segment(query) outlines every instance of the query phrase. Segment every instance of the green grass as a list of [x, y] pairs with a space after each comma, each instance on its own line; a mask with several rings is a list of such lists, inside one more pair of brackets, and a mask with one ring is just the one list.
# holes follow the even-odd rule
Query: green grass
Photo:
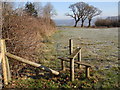
[[42, 77], [38, 79], [26, 78], [21, 78], [13, 80], [12, 81], [7, 87], [14, 88], [43, 88], [41, 89], [48, 88], [80, 88], [78, 89], [85, 88], [91, 88], [93, 89], [102, 88], [100, 89], [105, 88], [116, 88], [120, 87], [118, 85], [118, 73], [120, 70], [120, 68], [114, 67], [109, 70], [102, 70], [96, 71], [92, 70], [90, 75], [92, 76], [89, 79], [85, 78], [84, 70], [83, 72], [76, 72], [75, 75], [75, 81], [71, 82], [69, 78], [69, 72], [64, 73], [57, 77], [52, 77], [48, 79], [42, 78]]
[[[82, 60], [95, 66], [90, 72], [90, 76], [92, 76], [88, 79], [85, 78], [85, 73], [84, 69], [78, 70], [80, 71], [75, 72], [75, 81], [73, 82], [70, 81], [70, 75], [68, 69], [66, 72], [62, 72], [60, 76], [52, 76], [47, 73], [40, 70], [40, 72], [38, 76], [34, 74], [36, 73], [31, 74], [30, 73], [31, 77], [25, 77], [28, 76], [28, 73], [25, 73], [25, 76], [21, 77], [20, 77], [17, 79], [14, 78], [7, 87], [10, 88], [43, 88], [41, 89], [48, 88], [73, 88], [80, 88], [78, 89], [85, 88], [90, 88], [94, 89], [101, 88], [99, 89], [106, 88], [117, 88], [119, 87], [118, 82], [118, 78], [120, 69], [117, 65], [116, 67], [116, 63], [118, 60], [118, 58], [116, 54], [118, 51], [117, 44], [116, 33], [111, 31], [111, 28], [109, 32], [106, 31], [108, 30], [102, 31], [96, 29], [92, 30], [92, 29], [79, 28], [67, 27], [59, 27], [59, 30], [52, 36], [48, 38], [47, 38], [43, 41], [45, 45], [45, 47], [43, 47], [42, 53], [43, 54], [39, 55], [40, 64], [41, 63], [46, 66], [56, 70], [59, 71], [61, 68], [61, 61], [58, 59], [56, 59], [60, 56], [66, 56], [69, 54], [68, 47], [69, 42], [68, 41], [71, 37], [74, 41], [74, 47], [78, 47], [79, 46], [83, 48], [82, 51]], [[68, 65], [70, 64], [66, 63], [67, 66], [70, 66]], [[33, 78], [33, 76], [37, 77], [38, 78]], [[112, 35], [111, 36], [108, 34], [110, 34], [112, 33]], [[98, 35], [93, 35], [96, 33]], [[113, 42], [114, 40], [114, 43], [110, 43]], [[34, 71], [34, 68], [33, 70], [30, 71]], [[42, 73], [43, 75], [40, 74]]]

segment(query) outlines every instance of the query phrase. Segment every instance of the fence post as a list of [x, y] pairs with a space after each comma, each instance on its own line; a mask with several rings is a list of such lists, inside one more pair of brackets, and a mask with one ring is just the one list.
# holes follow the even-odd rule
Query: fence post
[[[11, 76], [9, 63], [7, 55], [6, 57], [5, 55], [6, 61], [7, 73], [8, 81], [12, 80], [11, 79]], [[5, 52], [6, 53], [7, 52], [6, 48], [6, 44], [4, 39]]]
[[[74, 81], [74, 59], [72, 58], [70, 58], [70, 80], [73, 81]], [[70, 56], [73, 52], [73, 40], [71, 38], [69, 41], [69, 46], [70, 52], [69, 50], [70, 54]]]
[[86, 66], [86, 78], [89, 78], [90, 74], [89, 76], [89, 68], [91, 67]]
[[74, 59], [71, 58], [70, 61], [70, 80], [73, 81], [74, 81]]
[[[81, 48], [80, 51], [78, 54], [78, 62], [81, 62]], [[81, 65], [79, 63], [78, 66], [79, 70], [81, 67]]]
[[62, 70], [65, 71], [65, 61], [63, 60], [61, 60]]
[[69, 41], [69, 50], [70, 56], [73, 52], [73, 40], [71, 38]]
[[4, 84], [7, 85], [8, 83], [7, 70], [6, 63], [5, 50], [5, 43], [4, 45], [5, 41], [4, 39], [1, 39], [1, 48], [2, 60], [2, 70], [3, 74]]

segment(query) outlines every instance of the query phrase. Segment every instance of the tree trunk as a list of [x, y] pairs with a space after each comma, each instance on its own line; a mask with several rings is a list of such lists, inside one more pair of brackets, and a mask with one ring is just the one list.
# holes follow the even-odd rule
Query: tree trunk
[[89, 23], [88, 27], [92, 26], [91, 25], [91, 20], [93, 19], [89, 19]]
[[76, 20], [75, 23], [74, 27], [76, 27], [78, 22], [78, 20]]

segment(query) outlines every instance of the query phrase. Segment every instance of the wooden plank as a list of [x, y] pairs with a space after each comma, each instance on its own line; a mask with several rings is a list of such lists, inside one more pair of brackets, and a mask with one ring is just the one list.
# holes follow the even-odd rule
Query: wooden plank
[[78, 64], [89, 67], [93, 67], [93, 66], [89, 64], [85, 64], [87, 63], [80, 61], [82, 62], [75, 61], [76, 64]]
[[81, 49], [82, 48], [77, 48], [72, 54], [67, 57], [69, 58], [73, 58], [73, 59], [77, 56]]
[[[77, 64], [85, 66], [91, 67], [93, 66], [89, 64], [85, 64], [87, 63], [80, 61], [82, 62], [74, 61], [75, 64]], [[65, 58], [58, 58], [60, 59], [67, 62], [70, 62], [70, 60]]]
[[59, 72], [46, 67], [42, 65], [28, 60], [17, 56], [9, 53], [7, 52], [6, 51], [6, 55], [11, 58], [15, 59], [21, 62], [28, 64], [32, 66], [37, 67], [41, 69], [52, 73], [52, 74], [59, 75]]
[[7, 70], [6, 63], [5, 50], [5, 45], [4, 44], [5, 40], [1, 39], [1, 48], [2, 60], [2, 64], [3, 76], [4, 84], [7, 85], [8, 83]]

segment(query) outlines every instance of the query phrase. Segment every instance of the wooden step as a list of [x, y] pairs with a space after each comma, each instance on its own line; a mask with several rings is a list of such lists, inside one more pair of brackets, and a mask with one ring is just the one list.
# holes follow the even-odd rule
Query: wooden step
[[[82, 62], [74, 61], [75, 64], [84, 65], [82, 66], [92, 67], [92, 65], [88, 64], [87, 64], [84, 62]], [[70, 59], [64, 58], [58, 58], [64, 61], [70, 62]]]

